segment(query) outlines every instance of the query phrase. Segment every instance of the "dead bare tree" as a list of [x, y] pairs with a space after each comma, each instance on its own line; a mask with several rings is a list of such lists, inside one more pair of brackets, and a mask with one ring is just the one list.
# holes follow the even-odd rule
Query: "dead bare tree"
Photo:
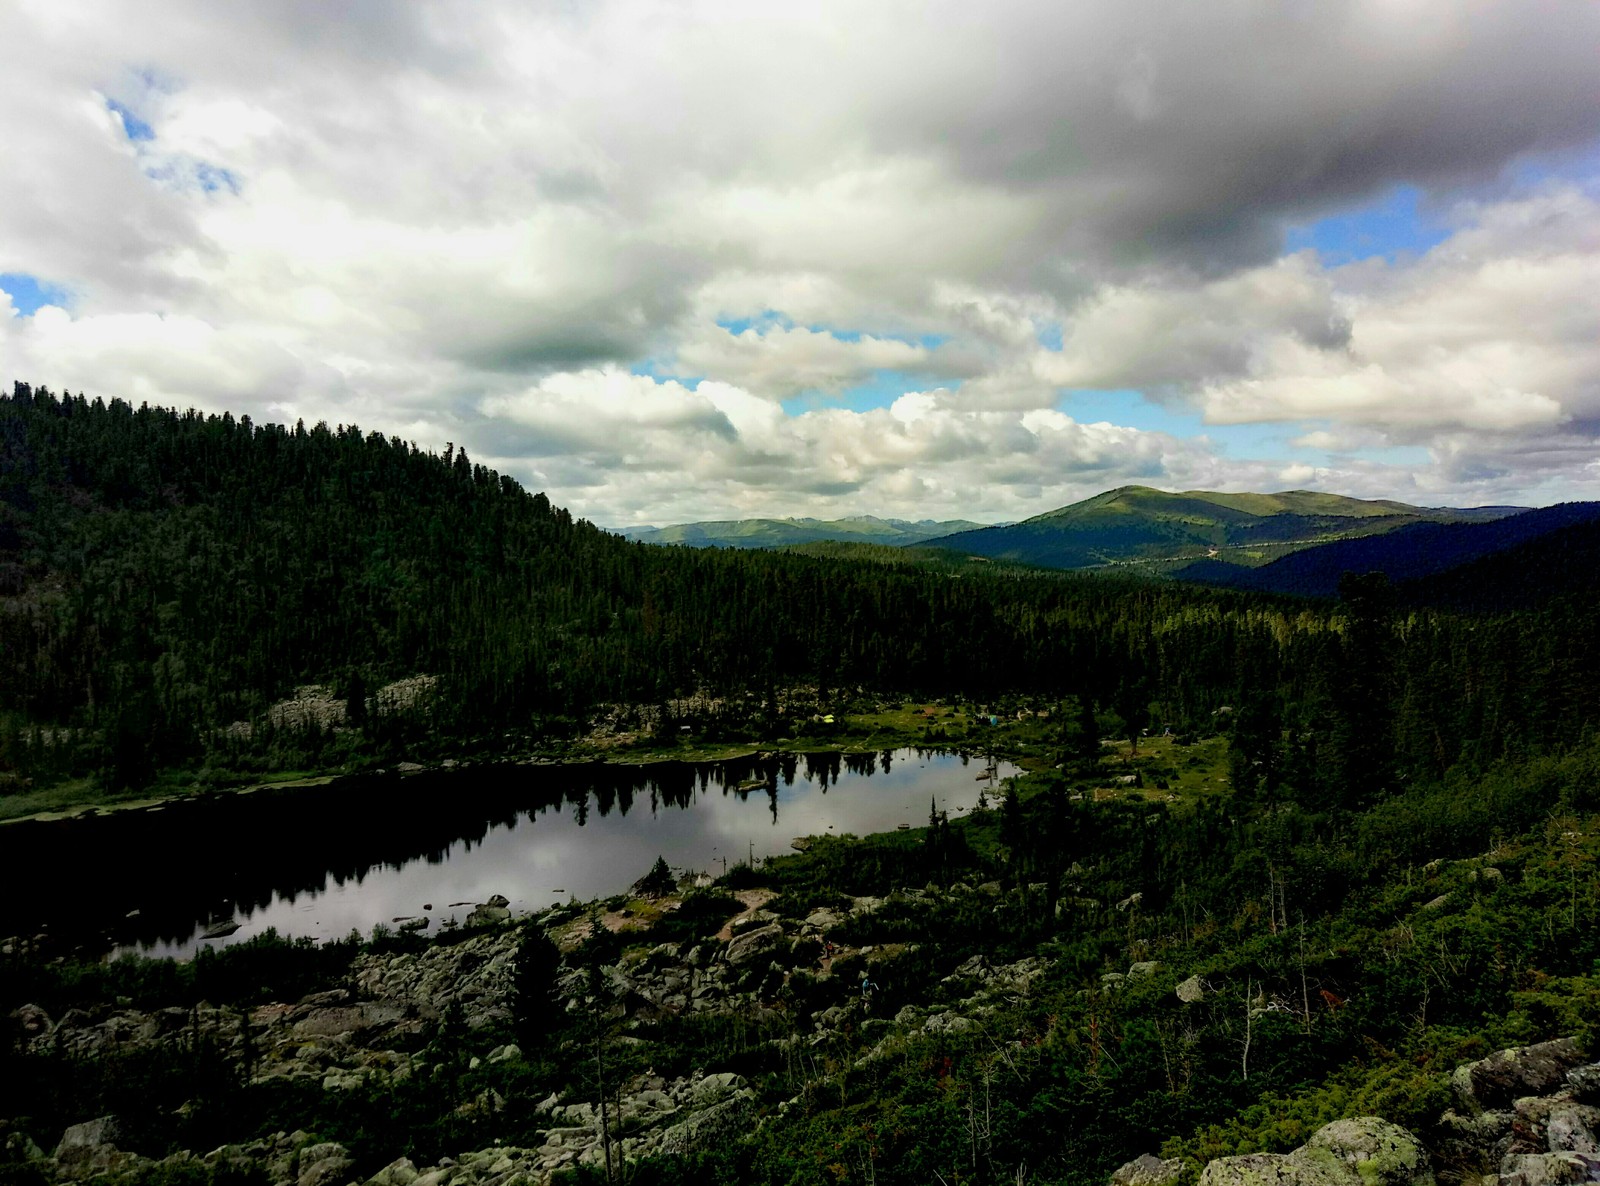
[[1253, 988], [1252, 981], [1247, 976], [1247, 983], [1244, 996], [1245, 1026], [1242, 1048], [1241, 1068], [1243, 1080], [1248, 1080], [1248, 1058], [1250, 1050], [1252, 1035], [1253, 1011]]
[[1302, 989], [1302, 1020], [1305, 1031], [1309, 1035], [1311, 1027], [1311, 1016], [1309, 1006], [1309, 993], [1306, 966], [1306, 932], [1304, 915], [1302, 911], [1299, 917], [1298, 960]]

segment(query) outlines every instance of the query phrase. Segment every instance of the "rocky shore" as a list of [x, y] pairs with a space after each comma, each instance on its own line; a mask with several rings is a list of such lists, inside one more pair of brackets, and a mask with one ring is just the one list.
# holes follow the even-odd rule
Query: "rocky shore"
[[[1000, 1048], [1017, 1044], [997, 1025], [1008, 1007], [1026, 999], [1050, 964], [1038, 956], [1000, 965], [974, 955], [891, 1016], [877, 1014], [857, 981], [883, 977], [915, 944], [851, 947], [848, 923], [886, 908], [883, 898], [835, 899], [799, 915], [766, 909], [768, 894], [752, 891], [718, 934], [699, 941], [625, 945], [616, 961], [584, 969], [571, 958], [588, 930], [608, 920], [567, 910], [515, 921], [494, 898], [478, 907], [476, 928], [410, 952], [367, 951], [354, 958], [342, 987], [248, 1009], [208, 1005], [142, 1010], [112, 1003], [53, 1015], [28, 1005], [10, 1015], [24, 1051], [90, 1061], [169, 1043], [206, 1044], [253, 1084], [287, 1082], [326, 1093], [381, 1091], [439, 1072], [441, 1023], [449, 1020], [467, 1032], [506, 1033], [517, 1009], [517, 953], [528, 934], [543, 930], [568, 953], [554, 970], [549, 1009], [604, 1018], [616, 1048], [642, 1045], [635, 1032], [672, 1019], [722, 1015], [746, 1023], [781, 1020], [784, 1036], [762, 1038], [786, 1049], [827, 1048], [847, 1028], [855, 1035], [853, 1065], [859, 1069], [941, 1035], [981, 1029]], [[672, 1075], [628, 1070], [600, 1100], [557, 1095], [534, 1101], [486, 1089], [459, 1105], [465, 1115], [517, 1117], [525, 1143], [474, 1149], [422, 1166], [400, 1156], [361, 1177], [349, 1148], [299, 1131], [154, 1160], [127, 1150], [117, 1116], [88, 1117], [57, 1134], [0, 1125], [7, 1165], [29, 1168], [35, 1181], [103, 1181], [108, 1186], [225, 1170], [278, 1186], [545, 1186], [569, 1170], [712, 1148], [780, 1119], [801, 1099], [768, 1099], [735, 1070], [712, 1066]], [[1412, 1133], [1378, 1117], [1354, 1117], [1323, 1126], [1298, 1150], [1221, 1158], [1203, 1166], [1147, 1154], [1118, 1169], [1110, 1186], [1434, 1186], [1436, 1169], [1461, 1186], [1566, 1186], [1600, 1181], [1600, 1068], [1572, 1038], [1502, 1051], [1454, 1070], [1455, 1105], [1427, 1131]], [[796, 979], [840, 984], [825, 1008], [794, 1008]], [[1103, 977], [1098, 992], [1117, 993], [1161, 970], [1147, 960]], [[517, 1064], [525, 1053], [506, 1040], [472, 1058], [471, 1066]], [[1198, 977], [1177, 983], [1175, 994], [1186, 1008], [1205, 993]], [[931, 890], [896, 894], [896, 910], [914, 911]], [[983, 895], [990, 887], [955, 887], [949, 893]]]

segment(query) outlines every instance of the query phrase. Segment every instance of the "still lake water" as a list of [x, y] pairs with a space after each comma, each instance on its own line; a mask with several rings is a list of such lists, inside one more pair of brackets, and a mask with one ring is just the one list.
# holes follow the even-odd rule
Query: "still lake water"
[[[717, 873], [740, 861], [788, 852], [795, 836], [873, 832], [926, 824], [931, 800], [953, 817], [970, 810], [986, 787], [983, 761], [945, 753], [901, 750], [865, 755], [813, 754], [699, 764], [519, 766], [349, 780], [331, 787], [225, 796], [82, 820], [0, 827], [0, 892], [10, 909], [6, 933], [28, 934], [39, 927], [153, 955], [189, 956], [200, 946], [236, 943], [273, 927], [282, 935], [335, 938], [407, 917], [427, 916], [431, 931], [497, 893], [507, 897], [515, 913], [623, 892], [661, 856], [675, 869]], [[232, 917], [242, 926], [229, 938], [202, 940], [207, 924]], [[1002, 762], [1000, 777], [1018, 772]]]

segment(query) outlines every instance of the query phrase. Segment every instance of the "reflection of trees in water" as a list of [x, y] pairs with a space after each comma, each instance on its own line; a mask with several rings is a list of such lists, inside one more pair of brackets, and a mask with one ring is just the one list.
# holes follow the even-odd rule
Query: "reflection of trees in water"
[[117, 813], [71, 821], [15, 824], [0, 831], [0, 892], [13, 918], [7, 932], [29, 933], [47, 923], [52, 933], [144, 943], [185, 941], [209, 920], [264, 909], [274, 902], [362, 881], [375, 870], [398, 870], [420, 860], [436, 865], [484, 843], [491, 831], [554, 812], [586, 826], [590, 814], [627, 816], [637, 799], [648, 798], [650, 814], [689, 808], [699, 793], [765, 794], [773, 821], [777, 823], [779, 786], [792, 787], [799, 773], [825, 791], [844, 771], [864, 777], [890, 767], [890, 755], [785, 754], [712, 763], [514, 767], [350, 779], [311, 791], [212, 796], [151, 811]]
[[[807, 780], [817, 782], [824, 793], [830, 785], [837, 784], [844, 756], [839, 753], [809, 753], [804, 755]], [[852, 759], [858, 755], [851, 755]]]
[[[491, 831], [570, 806], [578, 823], [585, 824], [589, 810], [626, 815], [641, 792], [650, 794], [652, 809], [687, 806], [693, 799], [694, 770], [677, 767], [516, 767], [467, 772], [353, 779], [311, 792], [261, 792], [248, 796], [215, 796], [143, 812], [125, 812], [73, 821], [12, 825], [0, 838], [0, 889], [16, 915], [26, 908], [29, 918], [16, 921], [15, 930], [39, 929], [86, 938], [111, 935], [121, 942], [182, 942], [209, 921], [266, 908], [274, 902], [362, 881], [375, 870], [398, 870], [420, 860], [436, 866], [483, 843]], [[92, 880], [76, 873], [95, 869]]]
[[864, 776], [870, 776], [876, 773], [878, 754], [874, 752], [844, 755], [844, 766], [852, 774]]

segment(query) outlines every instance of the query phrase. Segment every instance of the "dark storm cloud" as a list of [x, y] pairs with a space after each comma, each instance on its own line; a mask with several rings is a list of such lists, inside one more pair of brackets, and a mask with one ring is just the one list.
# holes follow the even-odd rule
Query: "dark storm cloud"
[[940, 84], [916, 96], [893, 95], [873, 126], [879, 145], [945, 153], [962, 174], [978, 182], [1044, 195], [1058, 217], [1049, 230], [1076, 255], [1111, 262], [1158, 264], [1170, 257], [1217, 267], [1265, 259], [1281, 245], [1281, 224], [1369, 196], [1398, 182], [1446, 186], [1485, 180], [1519, 156], [1568, 148], [1600, 137], [1600, 6], [1572, 2], [1541, 5], [1384, 3], [1319, 0], [1315, 3], [1154, 4], [1136, 1], [1118, 5], [1041, 5], [969, 30], [958, 15], [911, 35]]
[[[1316, 482], [1358, 493], [1506, 501], [1600, 490], [1590, 448], [1600, 399], [1600, 216], [1591, 146], [1600, 132], [1600, 4], [1429, 0], [1114, 0], [773, 5], [677, 0], [535, 6], [486, 0], [74, 3], [0, 4], [0, 133], [9, 168], [0, 214], [0, 271], [73, 296], [70, 309], [0, 310], [0, 373], [112, 395], [372, 426], [438, 447], [454, 439], [607, 522], [785, 512], [1024, 516], [1124, 480], [1235, 487]], [[1406, 182], [1440, 224], [1423, 249], [1339, 265], [1309, 252], [1283, 254], [1285, 227], [1357, 205]], [[1283, 424], [1284, 451], [1270, 459], [1237, 459], [1195, 426]], [[1078, 389], [1117, 392], [1139, 426], [1067, 418]], [[1424, 466], [1354, 456], [1323, 466], [1340, 440], [1428, 448]]]

